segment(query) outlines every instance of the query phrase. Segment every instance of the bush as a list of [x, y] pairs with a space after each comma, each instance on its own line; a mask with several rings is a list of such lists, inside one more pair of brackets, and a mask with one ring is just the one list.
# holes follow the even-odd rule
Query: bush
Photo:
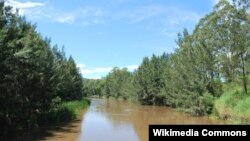
[[214, 103], [215, 98], [214, 97], [212, 94], [208, 93], [204, 95], [202, 100], [203, 102], [204, 108], [204, 112], [207, 114], [211, 114], [213, 109]]
[[76, 101], [64, 102], [59, 105], [59, 106], [54, 108], [50, 110], [45, 114], [40, 117], [40, 123], [42, 124], [57, 123], [70, 121], [74, 120], [82, 109], [86, 107], [90, 104], [90, 101], [86, 99], [82, 99], [81, 101]]
[[237, 105], [234, 108], [235, 113], [236, 111], [236, 115], [234, 115], [234, 117], [237, 121], [238, 122], [243, 124], [248, 123], [249, 125], [250, 121], [250, 97], [246, 97], [248, 98], [245, 98], [239, 101]]
[[219, 118], [229, 120], [229, 121], [234, 123], [243, 124], [250, 123], [250, 96], [247, 95], [242, 92], [238, 89], [234, 90], [229, 90], [222, 95], [219, 99], [215, 101], [215, 110], [214, 112]]

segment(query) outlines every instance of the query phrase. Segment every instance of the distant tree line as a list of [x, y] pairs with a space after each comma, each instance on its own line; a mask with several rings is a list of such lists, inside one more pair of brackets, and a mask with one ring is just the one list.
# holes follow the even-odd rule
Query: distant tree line
[[36, 30], [36, 26], [26, 21], [24, 17], [19, 16], [12, 7], [4, 5], [4, 2], [0, 2], [0, 125], [1, 133], [5, 132], [9, 129], [16, 129], [31, 128], [39, 126], [41, 120], [46, 121], [44, 115], [47, 115], [50, 109], [54, 108], [64, 101], [67, 101], [81, 99], [83, 95], [82, 88], [82, 78], [72, 57], [67, 58], [63, 50], [59, 50], [56, 46], [52, 47], [49, 39], [42, 37]]
[[114, 68], [106, 77], [101, 80], [104, 85], [101, 94], [107, 97], [113, 97], [129, 99], [136, 101], [142, 104], [153, 105], [164, 105], [176, 108], [180, 108], [195, 115], [211, 114], [214, 104], [214, 100], [221, 96], [224, 90], [224, 85], [233, 84], [241, 86], [243, 94], [249, 95], [249, 70], [250, 64], [249, 60], [250, 50], [250, 19], [249, 10], [250, 2], [247, 0], [234, 0], [232, 4], [225, 0], [221, 0], [213, 9], [211, 13], [208, 14], [200, 20], [191, 35], [186, 29], [178, 35], [176, 42], [178, 47], [172, 54], [165, 54], [158, 56], [154, 55], [150, 58], [146, 56], [137, 70], [132, 73], [125, 69]]

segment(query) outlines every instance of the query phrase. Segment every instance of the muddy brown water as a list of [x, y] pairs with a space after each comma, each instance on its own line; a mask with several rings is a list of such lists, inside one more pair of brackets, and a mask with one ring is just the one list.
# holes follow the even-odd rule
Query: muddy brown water
[[124, 141], [148, 141], [148, 125], [151, 124], [224, 124], [223, 121], [209, 119], [208, 117], [194, 117], [188, 114], [183, 113], [175, 111], [169, 108], [161, 106], [144, 106], [125, 101], [112, 100], [98, 99], [91, 99], [91, 105], [85, 113], [82, 120], [81, 127], [81, 131], [77, 141]]
[[34, 131], [24, 136], [19, 137], [15, 136], [14, 139], [4, 139], [0, 137], [0, 140], [7, 141], [15, 140], [16, 141], [34, 141], [38, 140], [47, 141], [148, 141], [148, 125], [151, 124], [224, 124], [224, 121], [216, 120], [209, 119], [208, 117], [194, 117], [188, 114], [187, 114], [173, 110], [173, 109], [162, 106], [144, 106], [125, 101], [112, 100], [102, 99], [91, 99], [91, 104], [88, 108], [84, 110], [81, 116], [75, 121], [70, 123], [60, 124], [56, 126], [42, 128], [37, 131]]

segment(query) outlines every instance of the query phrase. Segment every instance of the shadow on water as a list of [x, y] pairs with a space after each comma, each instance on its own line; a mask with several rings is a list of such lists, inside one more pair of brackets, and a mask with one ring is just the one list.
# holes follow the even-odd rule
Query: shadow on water
[[85, 109], [79, 117], [75, 120], [71, 122], [67, 122], [54, 125], [50, 126], [42, 126], [38, 128], [32, 129], [28, 129], [20, 131], [16, 131], [8, 134], [9, 135], [1, 136], [0, 134], [0, 141], [53, 141], [62, 141], [60, 140], [69, 141], [73, 141], [77, 140], [77, 138], [81, 131], [81, 123], [83, 115], [87, 109]]

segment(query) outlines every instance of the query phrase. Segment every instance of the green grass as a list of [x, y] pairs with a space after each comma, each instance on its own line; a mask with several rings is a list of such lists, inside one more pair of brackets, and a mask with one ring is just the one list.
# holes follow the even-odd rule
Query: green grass
[[54, 123], [58, 123], [71, 121], [77, 118], [77, 117], [81, 111], [89, 105], [90, 105], [90, 101], [84, 98], [82, 100], [78, 101], [74, 101], [64, 102], [60, 104], [60, 105], [55, 108], [51, 109], [47, 114], [44, 115], [43, 114], [40, 122], [45, 123], [49, 123], [47, 124]]
[[234, 108], [234, 112], [235, 110], [236, 115], [234, 115], [234, 116], [236, 120], [236, 122], [244, 124], [249, 124], [250, 122], [250, 96], [247, 97], [239, 101], [239, 102]]
[[250, 124], [250, 96], [249, 94], [245, 94], [243, 93], [241, 88], [236, 86], [232, 87], [233, 86], [225, 86], [227, 89], [222, 95], [220, 98], [215, 101], [214, 110], [214, 114], [220, 118], [223, 119], [227, 120], [231, 123], [242, 124]]

